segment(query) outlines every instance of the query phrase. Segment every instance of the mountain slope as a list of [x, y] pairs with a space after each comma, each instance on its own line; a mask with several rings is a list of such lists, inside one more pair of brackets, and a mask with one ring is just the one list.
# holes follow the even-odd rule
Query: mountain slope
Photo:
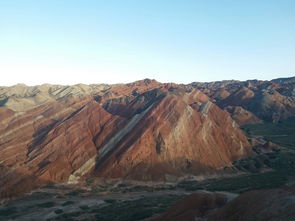
[[[237, 112], [233, 111], [231, 113], [233, 118], [241, 120], [241, 124], [253, 123], [257, 123], [262, 120], [267, 121], [271, 121], [276, 123], [284, 119], [295, 116], [295, 85], [294, 78], [283, 78], [270, 81], [249, 80], [247, 81], [222, 81], [203, 83], [196, 82], [189, 85], [202, 91], [207, 95], [222, 108], [231, 110], [238, 107], [247, 110], [237, 116]], [[253, 115], [250, 118], [249, 115]]]
[[70, 86], [44, 85], [33, 87], [28, 87], [21, 85], [0, 88], [2, 103], [0, 109], [1, 118], [0, 137], [0, 172], [1, 197], [13, 196], [49, 183], [76, 183], [90, 176], [97, 176], [107, 178], [122, 178], [142, 180], [169, 180], [171, 176], [180, 176], [188, 174], [203, 175], [225, 167], [230, 167], [233, 160], [250, 155], [250, 145], [245, 137], [236, 124], [227, 113], [211, 102], [207, 96], [201, 92], [188, 86], [171, 84], [162, 84], [153, 80], [148, 79], [125, 85], [80, 85]]

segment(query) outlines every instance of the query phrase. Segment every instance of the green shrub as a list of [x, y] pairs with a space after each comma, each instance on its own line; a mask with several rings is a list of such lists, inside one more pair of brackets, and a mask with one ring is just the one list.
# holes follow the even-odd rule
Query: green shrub
[[81, 208], [79, 209], [85, 210], [89, 209], [89, 206], [87, 205], [82, 205], [78, 207]]
[[116, 202], [116, 200], [114, 199], [105, 199], [105, 201], [104, 199], [105, 203], [110, 203], [111, 204]]
[[17, 212], [17, 208], [15, 207], [8, 207], [0, 209], [0, 217], [3, 216], [7, 217], [8, 216], [13, 215]]
[[37, 204], [38, 207], [45, 208], [50, 208], [56, 205], [55, 204], [55, 203], [51, 201], [48, 202]]
[[80, 196], [78, 195], [88, 192], [85, 190], [84, 190], [79, 189], [72, 191], [66, 194], [68, 196]]
[[54, 211], [56, 214], [60, 214], [64, 212], [62, 209], [58, 209]]

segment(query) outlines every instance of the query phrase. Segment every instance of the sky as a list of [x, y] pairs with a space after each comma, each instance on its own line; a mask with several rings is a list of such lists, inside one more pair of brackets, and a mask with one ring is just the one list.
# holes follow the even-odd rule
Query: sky
[[255, 79], [269, 80], [274, 78], [295, 76], [295, 0], [289, 0], [104, 0], [0, 0], [0, 85], [13, 85], [19, 83], [34, 85], [46, 83], [59, 84], [68, 84], [123, 83], [148, 78], [155, 79], [161, 82], [189, 83], [196, 81], [212, 81], [234, 79], [238, 80]]

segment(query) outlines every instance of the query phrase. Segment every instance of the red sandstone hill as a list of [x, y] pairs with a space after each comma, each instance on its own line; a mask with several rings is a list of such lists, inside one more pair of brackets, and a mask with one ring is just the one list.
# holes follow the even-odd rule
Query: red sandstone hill
[[210, 212], [214, 211], [224, 206], [227, 202], [227, 198], [225, 195], [218, 193], [212, 193], [201, 192], [197, 193], [194, 193], [190, 195], [186, 196], [182, 199], [177, 201], [175, 204], [164, 213], [155, 217], [147, 220], [152, 221], [193, 221], [198, 220], [203, 221], [207, 220], [207, 217]]
[[295, 195], [295, 191], [294, 187], [283, 187], [285, 188], [262, 190], [258, 190], [246, 192], [233, 199], [228, 200], [225, 194], [219, 193], [195, 193], [185, 197], [177, 202], [164, 213], [148, 220], [151, 221], [193, 221], [197, 220], [220, 221], [238, 221], [261, 220], [278, 221], [276, 220], [285, 221], [293, 221], [295, 218], [295, 203], [294, 199]]
[[230, 115], [211, 102], [209, 98], [202, 92], [189, 86], [170, 84], [162, 84], [153, 80], [147, 79], [129, 84], [107, 85], [76, 85], [72, 86], [44, 85], [32, 87], [21, 85], [0, 88], [0, 189], [1, 198], [16, 195], [48, 183], [74, 183], [88, 176], [135, 179], [136, 180], [168, 180], [172, 177], [190, 174], [203, 175], [222, 168], [231, 166], [232, 161], [251, 154], [250, 146], [246, 138]]

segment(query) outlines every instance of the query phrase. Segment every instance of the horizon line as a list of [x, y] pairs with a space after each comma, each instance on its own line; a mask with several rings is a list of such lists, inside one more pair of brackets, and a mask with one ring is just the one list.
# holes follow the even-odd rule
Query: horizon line
[[0, 85], [0, 87], [12, 87], [16, 86], [21, 85], [28, 87], [33, 87], [45, 85], [49, 85], [66, 86], [89, 85], [87, 86], [94, 85], [123, 85], [130, 84], [142, 81], [148, 80], [155, 81], [162, 84], [171, 84], [187, 85], [195, 83], [207, 83], [220, 82], [235, 81], [239, 82], [256, 81], [271, 81], [279, 79], [290, 79], [295, 78], [295, 74], [294, 76], [286, 77], [282, 77], [271, 79], [250, 79], [246, 80], [230, 79], [221, 80], [211, 81], [193, 81], [189, 83], [183, 83], [169, 82], [165, 82], [159, 81], [155, 79], [150, 78], [146, 78], [124, 83], [123, 82], [113, 83], [93, 83], [89, 84], [85, 83], [65, 84], [53, 83], [46, 83], [46, 82], [39, 84], [30, 85], [25, 83], [21, 83], [21, 82], [15, 84], [9, 85]]

